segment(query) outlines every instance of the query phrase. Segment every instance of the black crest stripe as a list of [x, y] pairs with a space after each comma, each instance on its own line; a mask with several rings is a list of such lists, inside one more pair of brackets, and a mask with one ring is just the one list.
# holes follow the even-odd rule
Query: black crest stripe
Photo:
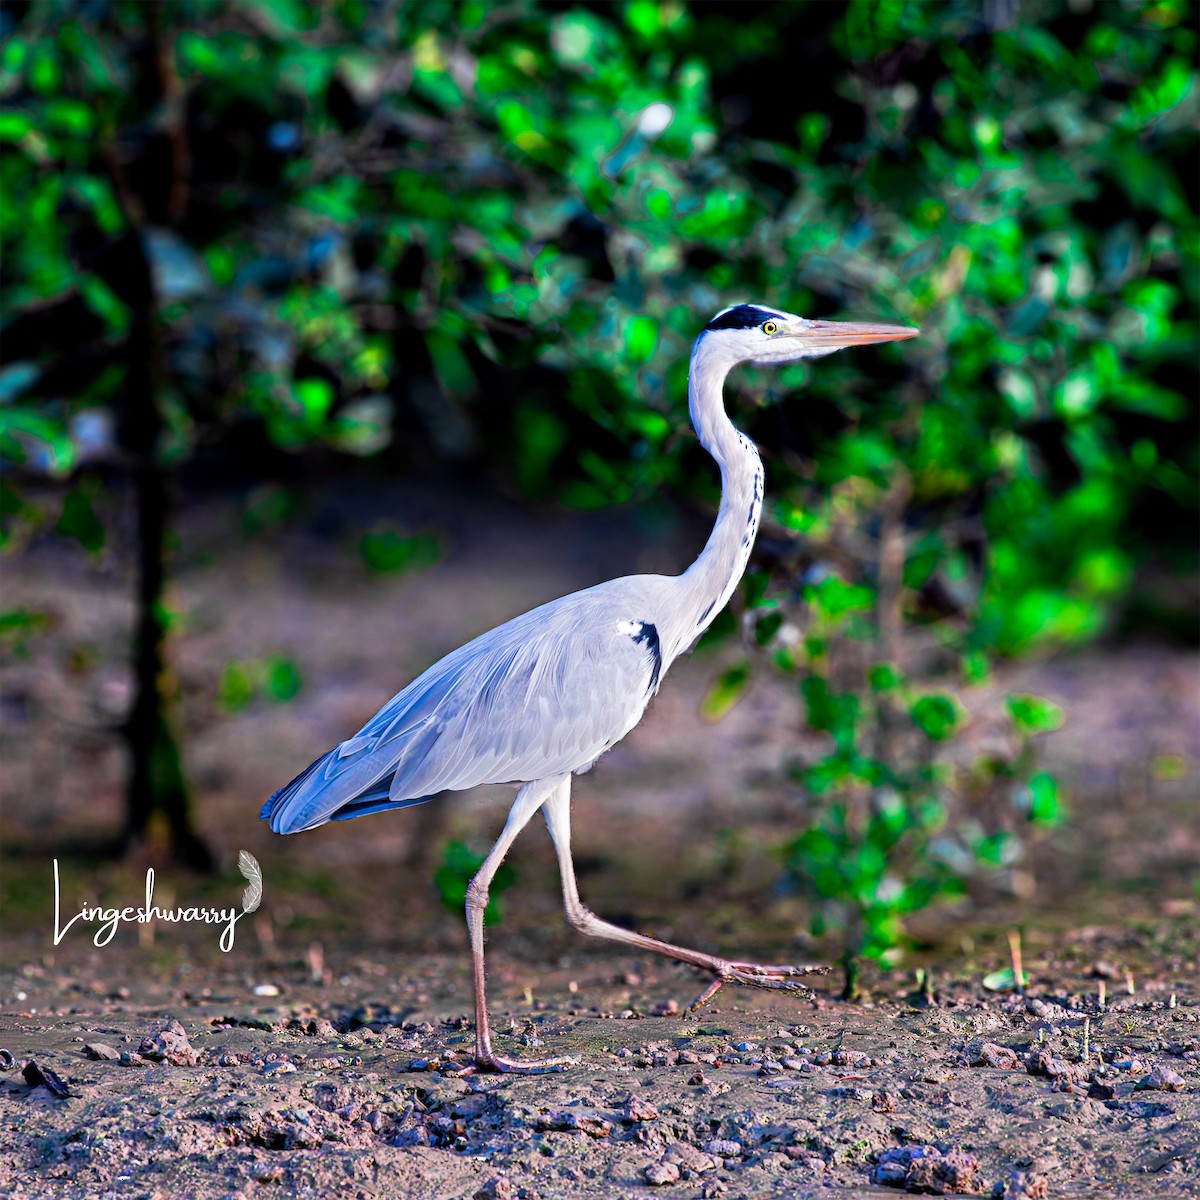
[[707, 324], [706, 331], [753, 328], [770, 319], [779, 319], [779, 314], [753, 305], [742, 304], [720, 314]]

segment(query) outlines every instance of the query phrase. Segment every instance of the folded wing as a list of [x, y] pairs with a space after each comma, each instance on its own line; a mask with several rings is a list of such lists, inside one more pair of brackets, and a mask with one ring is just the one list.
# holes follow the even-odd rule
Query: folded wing
[[329, 751], [268, 800], [261, 813], [276, 832], [290, 833], [373, 812], [421, 803], [446, 790], [461, 790], [482, 784], [522, 782], [585, 769], [633, 727], [641, 716], [660, 678], [661, 658], [655, 626], [635, 611], [614, 620], [614, 599], [630, 597], [608, 584], [544, 605], [485, 634], [440, 660], [387, 703], [357, 734]]

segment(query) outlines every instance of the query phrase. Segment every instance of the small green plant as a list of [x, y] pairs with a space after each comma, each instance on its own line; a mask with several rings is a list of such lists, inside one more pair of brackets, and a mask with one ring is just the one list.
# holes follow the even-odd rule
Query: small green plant
[[[861, 959], [895, 965], [906, 942], [905, 919], [940, 900], [960, 896], [987, 874], [1017, 871], [1030, 830], [1055, 825], [1062, 817], [1057, 781], [1038, 766], [1032, 738], [1061, 724], [1062, 710], [1038, 696], [1013, 695], [987, 738], [972, 737], [965, 690], [987, 677], [986, 660], [971, 645], [971, 625], [964, 617], [905, 628], [900, 609], [915, 597], [903, 589], [904, 531], [886, 518], [889, 494], [859, 489], [856, 544], [870, 548], [856, 567], [813, 569], [793, 600], [769, 595], [764, 575], [747, 580], [748, 620], [756, 644], [769, 652], [777, 668], [797, 679], [809, 731], [820, 735], [826, 749], [808, 754], [791, 768], [809, 813], [808, 823], [782, 847], [785, 879], [813, 901], [811, 924], [814, 934], [840, 931], [846, 998], [858, 997]], [[721, 708], [728, 704], [729, 672], [717, 683]]]
[[[444, 847], [441, 864], [434, 875], [434, 883], [444, 905], [458, 914], [463, 910], [469, 884], [484, 862], [484, 856], [475, 853], [462, 841], [451, 841]], [[509, 864], [505, 863], [498, 868], [491, 884], [489, 901], [484, 914], [485, 925], [494, 925], [502, 919], [503, 914], [500, 894], [516, 883], [516, 873]]]

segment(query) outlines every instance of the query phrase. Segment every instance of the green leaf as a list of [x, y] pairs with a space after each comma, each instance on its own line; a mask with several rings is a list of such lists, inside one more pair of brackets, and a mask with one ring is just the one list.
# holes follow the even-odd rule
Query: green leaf
[[316, 429], [323, 425], [332, 406], [334, 397], [333, 385], [326, 379], [313, 377], [295, 380], [292, 384], [292, 394], [302, 413], [305, 425], [311, 429]]
[[20, 111], [10, 109], [0, 113], [0, 142], [7, 142], [14, 143], [19, 142], [34, 128], [32, 117]]
[[11, 461], [31, 464], [35, 469], [57, 476], [66, 475], [73, 469], [76, 457], [76, 449], [65, 423], [45, 415], [31, 407], [7, 404], [0, 407], [0, 454]]
[[716, 679], [703, 699], [700, 706], [700, 713], [706, 719], [712, 721], [720, 720], [732, 710], [742, 697], [750, 681], [751, 675], [749, 664], [742, 662], [727, 669]]
[[1061, 822], [1061, 806], [1059, 797], [1057, 780], [1048, 772], [1038, 772], [1028, 782], [1029, 800], [1029, 818], [1032, 823], [1049, 826], [1055, 826]]
[[876, 691], [884, 693], [894, 691], [905, 683], [905, 676], [901, 670], [893, 664], [884, 662], [873, 665], [868, 671], [868, 681], [871, 688]]
[[77, 540], [88, 552], [96, 553], [105, 547], [106, 531], [104, 525], [96, 514], [92, 504], [92, 489], [80, 486], [74, 489], [66, 495], [56, 529], [61, 535]]
[[826, 576], [818, 584], [805, 587], [805, 597], [822, 615], [831, 620], [837, 620], [850, 613], [868, 611], [873, 607], [875, 599], [874, 590], [867, 586], [850, 584], [831, 574]]
[[45, 120], [48, 125], [76, 137], [85, 137], [91, 133], [94, 127], [95, 109], [81, 101], [63, 97], [58, 97], [48, 102], [44, 109]]
[[625, 337], [626, 353], [630, 361], [635, 364], [646, 363], [653, 355], [658, 341], [658, 324], [652, 317], [637, 314], [628, 321], [625, 328]]
[[932, 741], [944, 741], [953, 735], [957, 729], [961, 718], [960, 708], [956, 700], [947, 693], [933, 693], [921, 697], [909, 708], [909, 715], [915, 725]]
[[[982, 981], [982, 986], [989, 991], [1015, 991], [1017, 986], [1015, 973], [1011, 967], [1007, 967], [988, 974]], [[1022, 987], [1027, 986], [1029, 982], [1029, 975], [1023, 972], [1022, 979]]]
[[265, 662], [265, 689], [269, 697], [277, 703], [286, 703], [291, 701], [300, 691], [304, 684], [297, 664], [292, 660], [279, 655], [272, 655]]
[[[434, 884], [444, 905], [452, 911], [459, 912], [464, 908], [469, 884], [485, 861], [485, 856], [475, 854], [461, 841], [452, 841], [445, 846], [441, 864], [434, 876]], [[502, 919], [501, 893], [516, 883], [516, 873], [508, 863], [502, 863], [496, 872], [490, 886], [489, 901], [484, 914], [484, 925], [494, 925]]]
[[760, 647], [765, 647], [770, 643], [783, 624], [785, 618], [782, 611], [768, 611], [759, 616], [754, 626], [754, 641]]
[[831, 733], [838, 750], [846, 753], [855, 743], [860, 706], [860, 698], [851, 692], [834, 692], [825, 677], [815, 673], [807, 676], [801, 681], [800, 690], [805, 703], [808, 723], [812, 729]]
[[426, 533], [407, 535], [394, 526], [385, 526], [362, 536], [359, 547], [363, 560], [372, 571], [382, 574], [389, 574], [407, 570], [420, 570], [432, 565], [439, 558], [440, 548], [436, 538]]
[[226, 712], [235, 713], [244, 710], [255, 694], [256, 688], [251, 664], [236, 661], [227, 663], [222, 673], [218, 693], [218, 703]]
[[1015, 727], [1022, 733], [1031, 734], [1057, 729], [1064, 723], [1064, 711], [1058, 706], [1044, 698], [1028, 694], [1010, 695], [1007, 699], [1008, 711]]

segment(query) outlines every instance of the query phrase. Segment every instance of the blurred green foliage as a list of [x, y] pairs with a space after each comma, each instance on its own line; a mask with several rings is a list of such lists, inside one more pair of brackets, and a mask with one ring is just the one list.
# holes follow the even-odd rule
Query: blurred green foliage
[[230, 713], [242, 712], [256, 697], [262, 696], [276, 703], [288, 703], [298, 695], [304, 684], [298, 665], [286, 656], [275, 654], [262, 659], [232, 661], [226, 664], [221, 676], [218, 698], [221, 708]]
[[[450, 911], [461, 913], [464, 908], [469, 884], [483, 864], [485, 856], [474, 853], [466, 844], [459, 841], [450, 841], [443, 847], [442, 860], [434, 875], [434, 885], [443, 903]], [[489, 900], [484, 912], [484, 925], [491, 925], [500, 921], [503, 913], [501, 894], [516, 882], [516, 873], [508, 863], [502, 863], [497, 870], [490, 886]]]
[[[94, 551], [104, 544], [103, 520], [80, 473], [122, 465], [123, 346], [137, 328], [122, 251], [134, 238], [151, 269], [160, 344], [158, 460], [170, 468], [225, 451], [270, 476], [282, 458], [304, 452], [384, 455], [394, 468], [467, 463], [535, 494], [590, 508], [666, 492], [715, 500], [716, 477], [686, 429], [686, 352], [708, 315], [731, 302], [759, 299], [802, 314], [892, 318], [922, 326], [919, 341], [731, 380], [731, 406], [767, 453], [770, 488], [761, 573], [744, 588], [751, 649], [715, 686], [705, 710], [716, 717], [735, 704], [759, 657], [797, 675], [811, 728], [828, 736], [832, 756], [799, 768], [816, 820], [789, 850], [796, 868], [835, 862], [817, 891], [880, 932], [868, 949], [895, 939], [895, 916], [971, 874], [941, 858], [947, 821], [975, 863], [1006, 858], [995, 828], [967, 831], [955, 802], [976, 793], [949, 778], [966, 711], [958, 692], [986, 677], [988, 658], [1081, 643], [1109, 627], [1145, 571], [1194, 570], [1197, 505], [1197, 33], [1188, 0], [741, 2], [634, 0], [602, 5], [182, 0], [164, 7], [125, 0], [39, 0], [0, 11], [0, 295], [5, 315], [0, 380], [3, 540], [14, 547], [49, 523]], [[1026, 741], [1058, 719], [1042, 700], [1012, 698], [1013, 745], [988, 777], [1037, 824], [1058, 818], [1058, 791], [1028, 760]], [[419, 564], [427, 550], [397, 529], [364, 535], [363, 558], [378, 571]], [[247, 525], [287, 519], [287, 493], [267, 491]], [[909, 732], [884, 755], [863, 744], [901, 720]], [[55, 506], [27, 498], [44, 477], [67, 481]], [[884, 884], [906, 845], [912, 863], [898, 892]], [[811, 619], [827, 633], [780, 642]], [[864, 905], [891, 895], [877, 921]]]

